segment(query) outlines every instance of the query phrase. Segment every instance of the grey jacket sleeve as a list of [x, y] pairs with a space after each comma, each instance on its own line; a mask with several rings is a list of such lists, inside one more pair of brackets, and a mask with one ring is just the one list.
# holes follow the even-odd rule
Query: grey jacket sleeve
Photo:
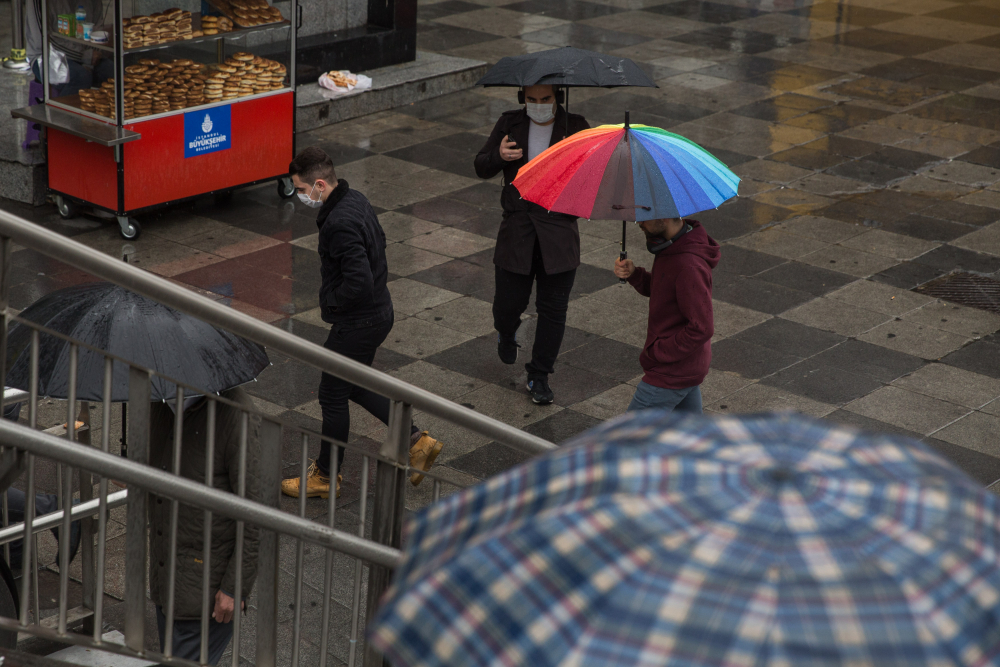
[[[260, 503], [260, 462], [259, 435], [259, 419], [250, 416], [248, 426], [245, 481], [246, 498]], [[241, 596], [244, 601], [250, 596], [256, 577], [259, 547], [259, 528], [252, 524], [244, 524], [243, 549], [241, 580], [242, 586]], [[237, 492], [239, 488], [240, 456], [239, 447], [239, 425], [237, 422], [235, 436], [229, 439], [226, 455], [226, 463], [232, 489]], [[228, 565], [220, 587], [224, 591], [231, 592], [235, 590], [237, 558], [234, 552]]]

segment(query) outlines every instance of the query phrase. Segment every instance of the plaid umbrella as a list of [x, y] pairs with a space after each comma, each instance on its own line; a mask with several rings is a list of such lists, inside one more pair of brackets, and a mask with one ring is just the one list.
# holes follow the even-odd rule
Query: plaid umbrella
[[871, 435], [792, 415], [728, 417], [684, 416], [648, 411], [633, 413], [588, 432], [569, 445], [424, 509], [408, 524], [405, 558], [370, 629], [370, 639], [396, 666], [547, 665], [641, 666], [988, 665], [1000, 663], [1000, 562], [999, 499], [918, 443], [892, 435]]

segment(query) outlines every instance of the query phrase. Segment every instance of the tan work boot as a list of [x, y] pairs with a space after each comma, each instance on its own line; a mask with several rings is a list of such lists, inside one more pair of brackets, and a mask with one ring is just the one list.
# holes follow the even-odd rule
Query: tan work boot
[[[443, 448], [443, 444], [429, 436], [427, 430], [416, 434], [412, 437], [418, 437], [417, 441], [412, 445], [409, 451], [410, 458], [409, 459], [410, 466], [427, 472], [431, 467]], [[413, 473], [410, 478], [411, 484], [415, 486], [419, 485], [425, 476], [418, 473]]]
[[[317, 464], [313, 461], [307, 471], [306, 486], [306, 498], [313, 497], [328, 498], [330, 490], [330, 478], [319, 471]], [[297, 498], [300, 496], [300, 476], [284, 479], [281, 485], [282, 492], [286, 495]], [[342, 475], [337, 474], [336, 497], [340, 498]]]

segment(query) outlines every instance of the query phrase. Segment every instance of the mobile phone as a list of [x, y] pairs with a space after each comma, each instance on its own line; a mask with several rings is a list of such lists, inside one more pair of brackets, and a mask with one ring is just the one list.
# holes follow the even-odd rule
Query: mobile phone
[[513, 144], [512, 149], [516, 149], [517, 147], [516, 142], [515, 142], [510, 134], [508, 134], [506, 138], [507, 141]]

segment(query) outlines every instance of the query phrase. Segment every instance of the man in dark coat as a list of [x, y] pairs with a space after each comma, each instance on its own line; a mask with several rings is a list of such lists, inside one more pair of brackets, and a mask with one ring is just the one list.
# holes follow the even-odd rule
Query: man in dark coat
[[516, 364], [518, 347], [516, 333], [529, 302], [532, 286], [536, 284], [536, 307], [538, 319], [531, 359], [526, 366], [529, 393], [536, 404], [549, 404], [555, 399], [548, 383], [564, 335], [569, 296], [580, 261], [580, 241], [576, 217], [551, 212], [522, 198], [512, 183], [520, 167], [567, 136], [588, 128], [588, 122], [580, 115], [568, 114], [559, 102], [562, 93], [547, 85], [536, 85], [525, 88], [518, 96], [526, 107], [503, 113], [475, 160], [476, 173], [483, 179], [492, 178], [502, 171], [504, 184], [501, 199], [503, 215], [494, 254], [495, 273], [494, 326], [498, 333], [498, 355], [505, 364]]
[[[200, 660], [204, 557], [204, 510], [181, 503], [178, 511], [173, 633], [171, 641], [173, 656], [196, 661]], [[192, 397], [181, 406], [153, 402], [150, 417], [150, 466], [173, 473], [175, 410], [184, 409], [180, 476], [205, 484], [209, 402], [203, 397]], [[211, 530], [210, 577], [209, 663], [216, 665], [232, 638], [236, 579], [236, 521], [213, 513]], [[166, 606], [168, 594], [171, 512], [171, 500], [151, 494], [149, 500], [150, 543], [149, 570], [150, 597], [156, 607], [161, 652], [165, 647]], [[212, 461], [212, 487], [231, 493], [238, 493], [240, 470], [240, 437], [245, 412], [219, 401], [215, 407], [215, 431]], [[245, 498], [260, 501], [259, 482], [260, 455], [257, 420], [248, 416], [245, 467]], [[256, 578], [259, 541], [259, 528], [245, 523], [241, 564], [241, 601], [249, 598]], [[237, 387], [222, 393], [222, 397], [254, 411], [250, 396]]]
[[[317, 225], [319, 229], [318, 250], [321, 261], [320, 303], [322, 319], [332, 326], [324, 347], [369, 366], [373, 364], [376, 352], [393, 327], [394, 311], [387, 284], [386, 239], [376, 214], [365, 196], [350, 188], [347, 181], [337, 178], [332, 160], [318, 147], [310, 147], [303, 150], [290, 165], [289, 172], [301, 202], [319, 210]], [[350, 429], [349, 399], [353, 401], [384, 423], [388, 423], [390, 403], [387, 398], [324, 372], [317, 396], [323, 415], [322, 435], [338, 442], [347, 442]], [[317, 460], [309, 468], [305, 492], [308, 497], [328, 498], [330, 490], [331, 442], [324, 438]], [[410, 466], [428, 471], [443, 445], [411, 424]], [[300, 477], [283, 480], [282, 492], [293, 497], [300, 496]], [[345, 449], [338, 447], [337, 471], [341, 470]], [[418, 485], [424, 476], [413, 472], [410, 483]], [[341, 477], [338, 471], [336, 493], [339, 498]]]

